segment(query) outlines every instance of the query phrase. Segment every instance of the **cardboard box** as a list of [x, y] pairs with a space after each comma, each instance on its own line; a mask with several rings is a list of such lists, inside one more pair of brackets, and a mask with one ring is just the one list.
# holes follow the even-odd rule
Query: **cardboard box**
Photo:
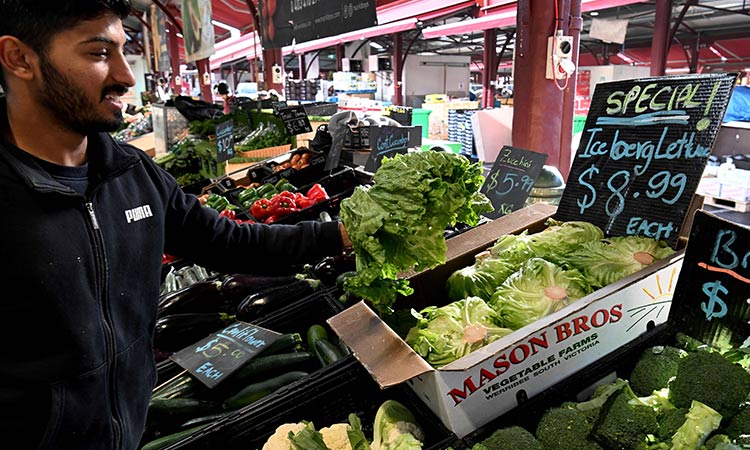
[[[673, 288], [681, 267], [683, 252], [679, 252], [671, 257], [595, 292], [560, 311], [516, 331], [440, 369], [435, 369], [416, 353], [362, 301], [328, 320], [331, 327], [349, 347], [382, 388], [406, 382], [444, 423], [452, 431], [462, 437], [517, 406], [519, 402], [538, 394], [574, 373], [640, 336], [644, 331], [667, 320]], [[540, 230], [545, 220], [554, 213], [554, 206], [535, 204], [460, 235], [448, 241], [448, 262], [434, 269], [408, 276], [415, 289], [413, 308], [445, 304], [444, 282], [453, 271], [472, 264], [475, 254], [489, 247], [502, 234], [519, 232], [529, 227], [531, 233]]]

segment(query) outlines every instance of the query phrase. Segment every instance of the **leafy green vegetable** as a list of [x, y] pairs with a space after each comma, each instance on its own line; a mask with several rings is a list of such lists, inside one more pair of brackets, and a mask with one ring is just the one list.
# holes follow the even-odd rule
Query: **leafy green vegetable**
[[415, 314], [418, 318], [417, 325], [410, 330], [405, 341], [419, 354], [435, 367], [440, 367], [469, 354], [477, 349], [510, 333], [511, 329], [499, 327], [497, 314], [479, 297], [470, 297], [441, 307], [430, 306]]
[[189, 137], [185, 137], [171, 147], [169, 153], [155, 158], [155, 162], [176, 178], [181, 187], [203, 179], [214, 178], [224, 174], [225, 165], [218, 163], [216, 157], [216, 146], [207, 140]]
[[305, 422], [305, 428], [295, 433], [289, 432], [288, 438], [291, 443], [294, 450], [328, 450], [321, 433], [316, 430], [312, 422]]
[[670, 256], [674, 251], [664, 242], [641, 236], [623, 236], [585, 243], [582, 246], [564, 259], [583, 272], [591, 284], [597, 288], [605, 286], [630, 275], [646, 267], [656, 261]]
[[489, 252], [482, 252], [476, 256], [475, 264], [456, 271], [450, 276], [446, 282], [447, 291], [449, 300], [454, 301], [473, 296], [479, 297], [486, 301], [489, 301], [496, 288], [510, 275], [516, 271], [520, 266], [503, 260], [498, 258], [492, 258]]
[[373, 441], [371, 445], [372, 450], [421, 450], [424, 438], [424, 434], [417, 422], [413, 414], [402, 404], [394, 400], [386, 400], [379, 408], [376, 414], [373, 426]]
[[356, 256], [357, 274], [345, 280], [344, 289], [370, 301], [380, 313], [390, 313], [397, 294], [408, 295], [412, 292], [407, 281], [397, 279], [400, 273], [413, 269], [417, 271], [434, 267], [445, 262], [446, 247], [444, 233], [446, 227], [459, 222], [475, 226], [480, 218], [479, 213], [491, 211], [491, 203], [479, 190], [483, 182], [480, 165], [470, 163], [464, 156], [442, 152], [416, 152], [385, 159], [374, 177], [374, 185], [368, 188], [358, 187], [350, 198], [341, 202], [341, 216], [353, 245]]
[[496, 290], [488, 304], [498, 313], [500, 320], [499, 325], [515, 330], [557, 311], [592, 292], [591, 288], [581, 273], [576, 269], [565, 270], [553, 263], [540, 258], [531, 258], [515, 273], [506, 279]]
[[348, 417], [349, 419], [350, 426], [347, 430], [347, 433], [352, 450], [370, 450], [370, 446], [368, 441], [363, 432], [361, 422], [358, 416], [351, 412]]

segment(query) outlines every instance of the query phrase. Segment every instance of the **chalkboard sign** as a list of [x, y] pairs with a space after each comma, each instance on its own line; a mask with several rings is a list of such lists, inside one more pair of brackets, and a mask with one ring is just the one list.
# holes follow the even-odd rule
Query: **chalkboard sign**
[[397, 154], [401, 154], [406, 153], [409, 146], [409, 128], [386, 126], [369, 126], [370, 155], [365, 165], [365, 170], [371, 172], [375, 172], [379, 167], [384, 156], [392, 157]]
[[283, 108], [287, 108], [288, 106], [286, 102], [287, 101], [281, 101], [279, 102], [271, 102], [271, 106], [274, 114], [278, 115], [279, 110]]
[[729, 345], [736, 348], [743, 344], [750, 334], [750, 229], [702, 211], [697, 211], [693, 223], [686, 250], [684, 261], [676, 284], [670, 311], [669, 321], [677, 330], [711, 345], [722, 347]]
[[597, 84], [578, 149], [555, 217], [560, 220], [587, 220], [601, 227], [607, 235], [643, 235], [668, 242], [672, 247], [676, 245], [681, 227], [709, 156], [735, 82], [736, 74], [716, 74], [650, 78]]
[[170, 356], [172, 360], [192, 374], [208, 387], [214, 387], [238, 369], [279, 338], [281, 334], [247, 323], [238, 321], [184, 349]]
[[234, 150], [233, 121], [230, 119], [221, 123], [216, 126], [217, 156], [217, 161], [220, 163], [227, 161], [235, 156]]
[[484, 215], [489, 218], [496, 219], [522, 208], [529, 194], [547, 159], [548, 155], [505, 145], [500, 151], [480, 191], [491, 200], [494, 210]]
[[287, 108], [280, 107], [275, 111], [277, 116], [283, 121], [289, 135], [295, 135], [312, 132], [312, 127], [306, 112], [302, 105], [285, 107]]

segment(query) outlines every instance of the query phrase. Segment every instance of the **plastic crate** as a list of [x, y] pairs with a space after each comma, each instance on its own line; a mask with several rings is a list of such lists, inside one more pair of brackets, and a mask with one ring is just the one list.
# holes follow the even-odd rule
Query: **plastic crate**
[[311, 103], [303, 104], [304, 109], [308, 116], [332, 116], [338, 112], [338, 104], [331, 102], [317, 102]]
[[331, 371], [321, 372], [307, 383], [291, 387], [279, 395], [262, 402], [258, 402], [245, 410], [216, 424], [199, 431], [189, 438], [167, 448], [172, 449], [213, 449], [236, 450], [259, 449], [274, 432], [277, 427], [285, 423], [294, 423], [304, 420], [311, 421], [318, 430], [336, 423], [348, 422], [348, 415], [353, 412], [358, 416], [368, 439], [372, 439], [372, 425], [378, 407], [387, 399], [397, 400], [406, 406], [415, 416], [425, 434], [424, 450], [440, 450], [452, 445], [457, 439], [430, 410], [425, 407], [413, 393], [401, 386], [381, 390], [361, 365], [353, 357]]
[[176, 107], [156, 103], [152, 105], [152, 118], [154, 134], [154, 143], [156, 154], [166, 153], [178, 136], [188, 128], [189, 123], [187, 119], [178, 111]]

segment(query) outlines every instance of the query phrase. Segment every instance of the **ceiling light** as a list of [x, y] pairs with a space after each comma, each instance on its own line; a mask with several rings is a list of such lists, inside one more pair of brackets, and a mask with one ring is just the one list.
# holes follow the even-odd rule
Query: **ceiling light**
[[667, 68], [665, 69], [665, 73], [673, 74], [688, 73], [690, 72], [690, 69], [686, 67], [678, 67], [676, 68]]
[[627, 55], [623, 52], [620, 52], [615, 55], [624, 61], [630, 64], [635, 64], [636, 62], [635, 60]]
[[727, 61], [727, 57], [724, 56], [715, 46], [711, 45], [710, 47], [709, 45], [709, 50], [717, 56], [724, 62], [725, 61]]
[[590, 16], [594, 17], [599, 15], [599, 12], [597, 11], [592, 11], [588, 14], [590, 14]]
[[380, 44], [376, 42], [372, 42], [372, 41], [368, 44], [372, 47], [379, 50], [383, 50], [384, 47]]

